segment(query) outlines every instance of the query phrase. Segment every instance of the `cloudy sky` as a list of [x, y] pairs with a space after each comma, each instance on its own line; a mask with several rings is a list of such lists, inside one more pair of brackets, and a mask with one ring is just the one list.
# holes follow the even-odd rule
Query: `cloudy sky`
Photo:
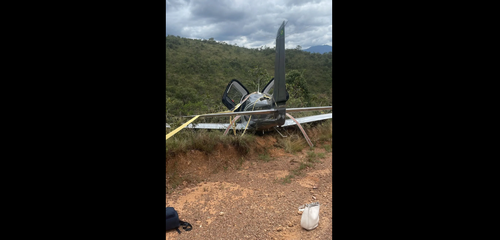
[[166, 34], [195, 39], [206, 39], [213, 38], [217, 41], [223, 41], [232, 45], [243, 46], [249, 48], [258, 48], [262, 46], [274, 47], [277, 30], [283, 21], [288, 21], [285, 30], [285, 48], [295, 48], [298, 44], [304, 49], [317, 45], [332, 45], [332, 0], [282, 0], [270, 1], [248, 0], [166, 0]]

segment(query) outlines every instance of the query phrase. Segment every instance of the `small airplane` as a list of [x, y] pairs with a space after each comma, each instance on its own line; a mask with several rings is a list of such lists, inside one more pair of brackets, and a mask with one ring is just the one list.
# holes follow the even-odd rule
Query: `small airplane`
[[[248, 129], [260, 131], [268, 130], [274, 128], [279, 132], [276, 127], [283, 127], [297, 125], [312, 148], [312, 144], [307, 135], [300, 125], [300, 123], [304, 123], [330, 119], [332, 118], [332, 113], [304, 117], [295, 119], [288, 113], [292, 112], [330, 110], [332, 106], [311, 107], [299, 108], [286, 108], [286, 102], [289, 98], [285, 83], [285, 33], [284, 29], [286, 24], [284, 20], [277, 33], [276, 40], [275, 77], [264, 87], [262, 92], [259, 91], [251, 93], [236, 79], [231, 80], [227, 86], [222, 97], [222, 102], [229, 110], [224, 112], [187, 116], [194, 118], [166, 135], [167, 139], [183, 128], [208, 129], [226, 129], [223, 135], [226, 135], [230, 128], [241, 130], [244, 129], [244, 133]], [[226, 124], [218, 123], [203, 123], [193, 124], [191, 123], [199, 117], [226, 117], [230, 117], [230, 123]], [[240, 124], [235, 122], [242, 116]], [[290, 119], [284, 120], [287, 115]], [[168, 123], [165, 127], [169, 128]], [[236, 104], [237, 100], [240, 103]], [[234, 119], [231, 119], [234, 115]]]

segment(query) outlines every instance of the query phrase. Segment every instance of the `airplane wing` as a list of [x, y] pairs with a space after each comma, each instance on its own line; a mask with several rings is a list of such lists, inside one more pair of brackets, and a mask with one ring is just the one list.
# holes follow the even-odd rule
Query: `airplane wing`
[[[248, 115], [271, 114], [277, 110], [273, 109], [268, 110], [247, 111], [239, 112], [233, 112], [219, 113], [207, 114], [199, 115], [199, 117], [214, 117], [244, 115]], [[229, 125], [229, 123], [203, 123], [193, 124], [191, 123], [184, 128], [207, 129], [220, 129], [225, 130]], [[299, 123], [304, 123], [330, 119], [332, 118], [332, 113], [296, 118]], [[320, 110], [328, 110], [332, 109], [332, 106], [323, 106], [321, 107], [292, 108], [287, 108], [285, 112], [317, 111]], [[286, 119], [284, 126], [291, 126], [297, 124], [291, 119]], [[241, 123], [236, 123], [236, 129], [243, 129], [246, 127]], [[170, 124], [166, 124], [166, 128], [170, 128]], [[191, 116], [184, 116], [187, 117], [195, 117], [195, 115]]]
[[[303, 117], [299, 118], [295, 118], [300, 124], [305, 123], [330, 119], [332, 118], [332, 113], [329, 113], [325, 114], [318, 115]], [[282, 127], [296, 125], [296, 123], [291, 119], [287, 119]], [[288, 112], [288, 109], [287, 110]]]
[[[224, 130], [228, 128], [229, 124], [230, 123], [204, 123], [192, 124], [192, 123], [188, 125], [184, 128], [204, 129], [217, 129]], [[245, 128], [245, 125], [241, 124], [242, 123], [237, 123], [235, 128], [239, 130]], [[170, 124], [166, 124], [166, 128], [170, 128]]]
[[[215, 129], [226, 130], [229, 125], [229, 123], [199, 123], [197, 124], [190, 124], [185, 127], [185, 128], [206, 129]], [[326, 113], [328, 114], [324, 114], [304, 117], [299, 118], [295, 118], [300, 124], [305, 123], [324, 120], [331, 119], [332, 117], [332, 113]], [[296, 124], [292, 119], [287, 119], [282, 127], [297, 125]], [[237, 123], [235, 128], [238, 130], [241, 130], [245, 128], [245, 125], [241, 123]], [[170, 124], [166, 124], [166, 128], [170, 128]]]
[[324, 106], [320, 107], [313, 107], [295, 108], [286, 108], [286, 112], [290, 113], [291, 112], [311, 111], [325, 110], [329, 110], [332, 109], [332, 106]]
[[[227, 116], [248, 115], [271, 114], [277, 111], [276, 109], [270, 109], [268, 110], [244, 111], [240, 112], [234, 112], [216, 113], [199, 115], [199, 117], [216, 117]], [[332, 109], [332, 106], [324, 106], [320, 107], [315, 107], [295, 108], [286, 108], [286, 112], [291, 112], [310, 111], [327, 110]], [[190, 116], [184, 116], [187, 117], [194, 117], [197, 115], [192, 115]]]

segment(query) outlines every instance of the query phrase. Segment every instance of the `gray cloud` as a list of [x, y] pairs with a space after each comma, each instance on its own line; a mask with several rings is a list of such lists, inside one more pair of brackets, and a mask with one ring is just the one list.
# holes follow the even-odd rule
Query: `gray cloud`
[[332, 1], [314, 0], [302, 1], [298, 0], [258, 1], [253, 2], [238, 0], [194, 1], [184, 0], [167, 0], [166, 15], [167, 34], [189, 38], [202, 39], [214, 38], [215, 40], [252, 48], [257, 48], [265, 45], [273, 48], [277, 29], [283, 20], [289, 21], [285, 30], [286, 48], [295, 48], [298, 44], [305, 48], [315, 45], [332, 45]]

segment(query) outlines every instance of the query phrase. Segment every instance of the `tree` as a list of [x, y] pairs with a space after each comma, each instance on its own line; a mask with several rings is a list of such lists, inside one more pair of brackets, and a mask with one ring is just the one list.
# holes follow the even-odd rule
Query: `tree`
[[256, 78], [256, 81], [251, 83], [250, 86], [251, 86], [260, 91], [263, 86], [266, 86], [260, 84], [262, 79], [267, 80], [265, 79], [270, 80], [269, 74], [268, 73], [266, 69], [263, 69], [257, 66], [257, 67], [254, 68], [248, 71], [249, 72], [251, 76]]
[[299, 45], [297, 45], [298, 46], [294, 49], [301, 51], [299, 50], [302, 50], [302, 47]]
[[298, 70], [292, 70], [287, 73], [285, 77], [286, 81], [286, 86], [291, 98], [296, 98], [301, 100], [306, 103], [307, 106], [310, 99], [309, 93], [309, 90], [307, 86], [306, 81], [303, 75], [303, 72], [299, 72]]

